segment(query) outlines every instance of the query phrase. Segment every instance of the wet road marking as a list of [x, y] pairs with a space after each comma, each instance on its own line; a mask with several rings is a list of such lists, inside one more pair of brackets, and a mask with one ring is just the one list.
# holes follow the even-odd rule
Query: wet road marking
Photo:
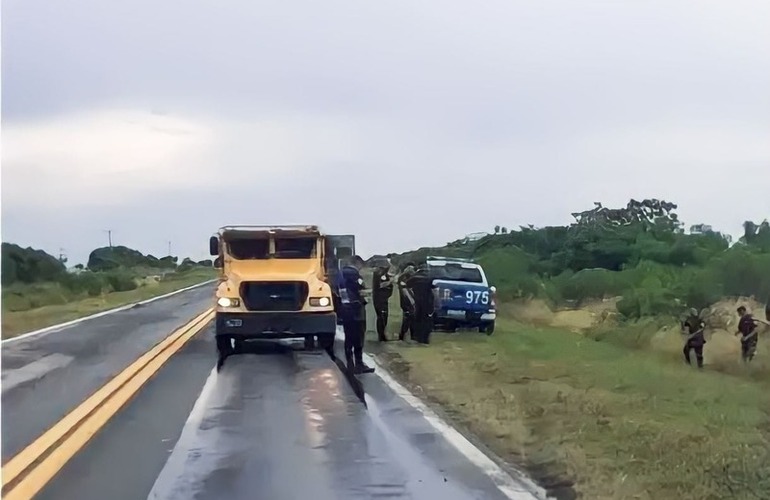
[[2, 468], [2, 498], [9, 500], [26, 500], [38, 493], [58, 472], [142, 387], [166, 362], [214, 318], [214, 309], [208, 309], [188, 323], [174, 332], [138, 359], [18, 454], [8, 461]]
[[[420, 413], [427, 422], [464, 456], [490, 478], [498, 489], [508, 498], [512, 500], [538, 500], [546, 497], [545, 492], [522, 472], [518, 477], [514, 478], [452, 426], [446, 422], [417, 397], [392, 377], [382, 365], [371, 355], [364, 353], [363, 357], [366, 364], [375, 367], [374, 375], [378, 377], [398, 396], [410, 406]], [[344, 341], [344, 332], [339, 325], [335, 337], [339, 340]]]
[[129, 304], [73, 320], [26, 333], [7, 339], [1, 340], [3, 345], [8, 344], [43, 334], [52, 333], [60, 331], [80, 323], [119, 312], [125, 311], [137, 306], [149, 304], [164, 299], [219, 281], [218, 278], [184, 288], [162, 295], [145, 300]]
[[33, 362], [27, 364], [17, 369], [13, 369], [2, 373], [2, 392], [5, 392], [29, 381], [39, 379], [51, 372], [57, 369], [65, 367], [73, 361], [74, 357], [58, 353], [54, 353], [43, 357]]
[[194, 440], [203, 420], [209, 400], [216, 387], [218, 372], [213, 367], [183, 427], [182, 432], [173, 448], [169, 457], [160, 472], [147, 498], [151, 500], [168, 498], [174, 489], [174, 483], [182, 479], [185, 464], [194, 445]]

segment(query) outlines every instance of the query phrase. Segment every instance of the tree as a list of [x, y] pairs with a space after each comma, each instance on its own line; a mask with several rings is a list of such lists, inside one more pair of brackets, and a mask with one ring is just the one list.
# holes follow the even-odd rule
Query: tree
[[19, 281], [25, 283], [31, 283], [45, 281], [53, 281], [67, 271], [64, 264], [55, 257], [41, 250], [30, 248], [23, 248], [17, 245], [8, 243], [2, 243], [2, 283], [6, 285]]
[[499, 234], [500, 230], [500, 225], [496, 225], [494, 228], [494, 234]]

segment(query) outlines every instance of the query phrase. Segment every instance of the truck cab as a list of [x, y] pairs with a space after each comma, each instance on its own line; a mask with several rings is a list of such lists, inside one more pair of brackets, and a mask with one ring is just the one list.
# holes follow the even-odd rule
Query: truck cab
[[315, 225], [284, 225], [280, 226], [224, 226], [210, 240], [210, 254], [217, 256], [215, 264], [220, 270], [220, 281], [215, 294], [215, 332], [221, 367], [225, 358], [242, 350], [244, 341], [254, 339], [281, 339], [304, 338], [307, 346], [312, 346], [315, 340], [328, 351], [333, 348], [337, 322], [332, 293], [334, 276], [342, 260], [354, 254], [354, 237], [350, 235], [342, 236], [325, 235]]
[[428, 271], [437, 294], [437, 303], [434, 315], [434, 326], [454, 332], [458, 327], [465, 328], [477, 328], [481, 332], [491, 334], [494, 330], [496, 317], [495, 294], [496, 290], [494, 286], [490, 286], [482, 266], [469, 259], [429, 256], [426, 261]]

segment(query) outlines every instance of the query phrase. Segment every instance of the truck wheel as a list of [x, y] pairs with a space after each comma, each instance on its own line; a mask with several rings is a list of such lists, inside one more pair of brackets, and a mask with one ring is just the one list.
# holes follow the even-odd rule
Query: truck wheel
[[233, 351], [230, 337], [221, 335], [216, 337], [217, 361], [216, 368], [219, 372], [227, 357], [234, 353]]
[[335, 340], [335, 334], [318, 334], [318, 343], [321, 348], [328, 351], [333, 349]]
[[486, 335], [491, 335], [494, 331], [495, 327], [495, 323], [496, 322], [492, 321], [490, 322], [486, 322], [479, 326], [479, 332], [484, 333], [488, 334]]

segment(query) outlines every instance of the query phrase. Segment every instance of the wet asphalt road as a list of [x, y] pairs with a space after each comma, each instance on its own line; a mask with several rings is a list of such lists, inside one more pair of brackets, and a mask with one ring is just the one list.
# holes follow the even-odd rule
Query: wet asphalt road
[[[174, 356], [127, 406], [45, 487], [38, 498], [51, 499], [277, 499], [315, 498], [319, 500], [380, 498], [429, 499], [502, 499], [506, 497], [482, 469], [473, 464], [377, 376], [362, 376], [367, 405], [362, 404], [337, 366], [324, 353], [303, 351], [300, 346], [278, 343], [254, 343], [250, 353], [229, 358], [219, 374], [212, 370], [215, 360], [212, 330], [207, 328]], [[25, 380], [12, 372], [23, 368], [22, 352], [62, 354], [75, 358], [36, 381], [22, 382], [3, 393], [3, 460], [30, 441], [153, 344], [210, 305], [211, 289], [206, 287], [136, 309], [80, 324], [77, 330], [52, 334], [26, 346], [3, 346], [3, 377]], [[536, 498], [523, 487], [517, 498]]]
[[215, 285], [208, 285], [148, 304], [83, 322], [61, 330], [2, 344], [2, 459], [3, 463], [22, 449], [78, 405], [99, 388], [173, 331], [213, 305], [212, 296]]

